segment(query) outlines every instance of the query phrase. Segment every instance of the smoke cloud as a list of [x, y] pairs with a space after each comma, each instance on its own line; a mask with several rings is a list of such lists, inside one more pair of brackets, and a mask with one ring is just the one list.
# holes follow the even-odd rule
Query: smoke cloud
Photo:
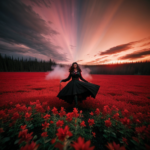
[[[59, 80], [66, 79], [69, 75], [69, 70], [70, 66], [66, 66], [62, 67], [58, 65], [54, 66], [52, 66], [52, 68], [53, 70], [46, 73], [46, 77], [45, 78], [46, 80], [55, 79], [61, 79]], [[92, 75], [91, 77], [90, 72], [91, 70], [88, 68], [86, 68], [82, 66], [80, 66], [80, 67], [82, 71], [81, 73], [83, 78], [86, 80], [88, 80], [92, 79]]]

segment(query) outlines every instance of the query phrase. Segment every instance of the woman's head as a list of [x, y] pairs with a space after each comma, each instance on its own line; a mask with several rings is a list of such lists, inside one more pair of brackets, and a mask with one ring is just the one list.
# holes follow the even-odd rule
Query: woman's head
[[75, 67], [80, 73], [81, 71], [81, 70], [78, 64], [76, 63], [78, 62], [73, 62], [70, 68], [69, 67], [69, 71], [72, 72], [74, 69]]

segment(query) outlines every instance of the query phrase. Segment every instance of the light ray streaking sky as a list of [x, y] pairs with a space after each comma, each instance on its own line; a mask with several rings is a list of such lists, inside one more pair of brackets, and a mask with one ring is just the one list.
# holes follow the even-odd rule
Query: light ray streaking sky
[[57, 63], [70, 64], [76, 60], [79, 64], [95, 65], [100, 64], [105, 64], [119, 62], [143, 61], [150, 60], [150, 16], [149, 18], [150, 10], [150, 0], [104, 0], [32, 0], [0, 0], [0, 22], [1, 26], [0, 35], [0, 52], [2, 55], [6, 54], [15, 57], [22, 57], [27, 58], [31, 57], [36, 58], [39, 60], [46, 60], [52, 59]]

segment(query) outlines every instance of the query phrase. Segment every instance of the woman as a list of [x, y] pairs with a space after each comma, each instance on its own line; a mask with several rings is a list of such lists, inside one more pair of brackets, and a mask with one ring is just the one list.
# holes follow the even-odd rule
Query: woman
[[[72, 76], [72, 80], [58, 93], [57, 97], [58, 97], [63, 100], [71, 104], [74, 99], [75, 103], [76, 108], [78, 105], [78, 101], [83, 102], [81, 101], [86, 100], [86, 98], [90, 96], [94, 98], [95, 98], [98, 91], [100, 87], [99, 85], [94, 84], [90, 83], [83, 78], [81, 74], [81, 70], [77, 62], [74, 62], [70, 68], [69, 69], [69, 76], [65, 79], [61, 80], [60, 83], [68, 81]], [[81, 82], [79, 79], [79, 77], [82, 80]], [[82, 82], [83, 81], [85, 82]]]

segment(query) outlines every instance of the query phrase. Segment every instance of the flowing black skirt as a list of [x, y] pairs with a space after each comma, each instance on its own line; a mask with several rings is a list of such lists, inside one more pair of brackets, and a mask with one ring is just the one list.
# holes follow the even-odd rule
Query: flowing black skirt
[[101, 86], [91, 83], [87, 82], [83, 82], [79, 80], [71, 80], [58, 94], [57, 96], [58, 98], [63, 100], [69, 103], [69, 104], [73, 104], [72, 103], [74, 100], [74, 95], [77, 95], [78, 99], [78, 101], [82, 102], [83, 100], [87, 100], [85, 99], [90, 96], [94, 98], [95, 98], [98, 91], [100, 87]]

